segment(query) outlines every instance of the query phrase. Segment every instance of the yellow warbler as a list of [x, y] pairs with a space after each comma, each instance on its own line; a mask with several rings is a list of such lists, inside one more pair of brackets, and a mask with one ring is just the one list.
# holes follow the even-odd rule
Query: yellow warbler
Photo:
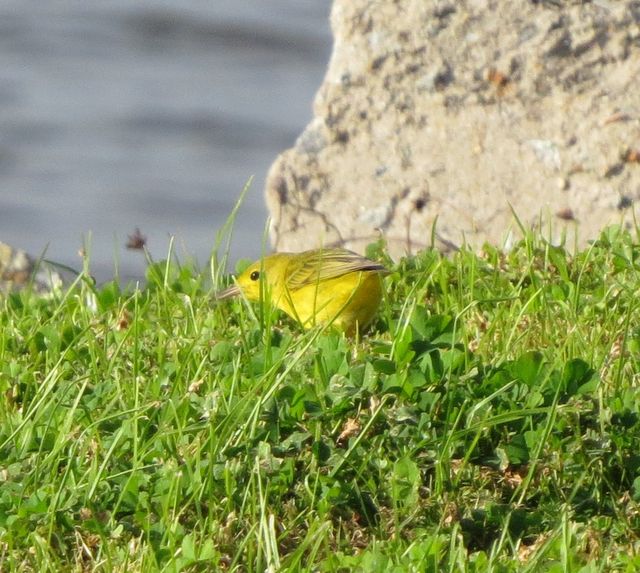
[[235, 284], [217, 293], [216, 298], [220, 300], [243, 294], [249, 301], [259, 301], [261, 297], [268, 298], [272, 304], [308, 328], [318, 324], [331, 324], [350, 334], [363, 329], [372, 321], [382, 299], [382, 276], [387, 270], [381, 265], [344, 248], [310, 250], [299, 253], [278, 253], [267, 256], [251, 265], [236, 278]]

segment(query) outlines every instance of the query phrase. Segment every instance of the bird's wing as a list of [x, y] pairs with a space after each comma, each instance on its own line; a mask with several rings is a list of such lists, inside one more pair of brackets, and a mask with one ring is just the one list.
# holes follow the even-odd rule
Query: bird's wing
[[384, 266], [345, 249], [325, 249], [311, 254], [299, 264], [299, 268], [291, 269], [286, 282], [289, 290], [296, 290], [305, 286], [338, 277], [351, 272], [364, 271], [385, 271]]

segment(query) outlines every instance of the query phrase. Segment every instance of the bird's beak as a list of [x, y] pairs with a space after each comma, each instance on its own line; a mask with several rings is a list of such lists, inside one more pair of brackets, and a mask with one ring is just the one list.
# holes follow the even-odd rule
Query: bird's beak
[[214, 298], [217, 300], [223, 300], [237, 296], [241, 294], [241, 289], [236, 283], [226, 288], [215, 293]]

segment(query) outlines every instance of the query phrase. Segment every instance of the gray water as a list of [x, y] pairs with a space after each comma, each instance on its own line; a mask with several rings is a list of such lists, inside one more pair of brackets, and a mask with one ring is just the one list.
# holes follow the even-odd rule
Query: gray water
[[144, 267], [142, 253], [125, 249], [127, 238], [139, 227], [154, 258], [166, 257], [170, 236], [175, 236], [177, 254], [182, 260], [191, 257], [205, 265], [217, 234], [250, 175], [255, 177], [235, 225], [231, 256], [256, 258], [261, 252], [267, 215], [263, 197], [265, 173], [279, 152], [291, 146], [311, 116], [312, 99], [321, 82], [330, 53], [331, 41], [328, 19], [330, 0], [135, 0], [51, 0], [0, 0], [0, 240], [78, 269], [81, 265], [78, 251], [88, 237], [91, 241], [91, 269], [100, 281], [113, 276], [116, 262], [123, 278], [142, 276]]

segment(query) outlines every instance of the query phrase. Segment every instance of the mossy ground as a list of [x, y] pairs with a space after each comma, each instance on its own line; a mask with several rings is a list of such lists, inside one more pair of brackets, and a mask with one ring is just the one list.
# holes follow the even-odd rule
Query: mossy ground
[[[167, 262], [150, 265], [145, 289], [122, 289], [115, 282], [96, 287], [82, 274], [74, 287], [45, 300], [23, 291], [0, 300], [0, 570], [5, 571], [404, 571], [637, 571], [640, 567], [640, 332], [639, 291], [640, 247], [638, 237], [611, 227], [587, 249], [574, 255], [530, 235], [507, 254], [488, 246], [480, 255], [464, 249], [448, 259], [433, 250], [391, 264], [379, 321], [359, 340], [320, 330], [303, 331], [287, 317], [259, 305], [213, 303], [211, 274]], [[384, 261], [384, 249], [374, 245], [369, 255]]]

